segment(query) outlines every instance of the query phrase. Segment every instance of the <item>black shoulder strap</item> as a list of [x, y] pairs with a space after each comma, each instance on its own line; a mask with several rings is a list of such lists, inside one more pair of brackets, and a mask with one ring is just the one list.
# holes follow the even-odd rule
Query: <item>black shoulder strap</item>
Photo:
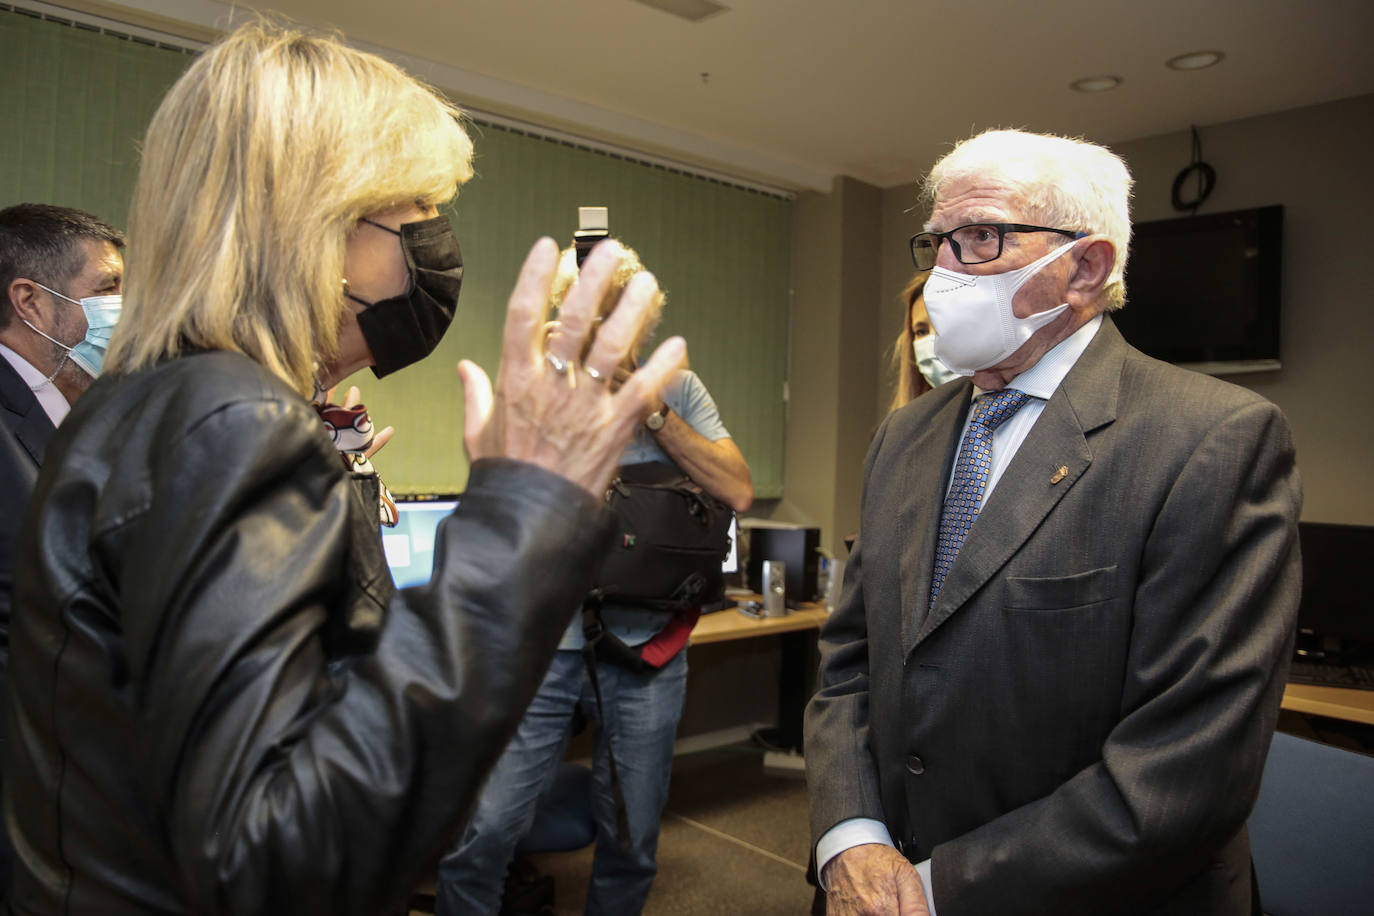
[[[601, 595], [594, 589], [584, 601], [582, 610], [584, 635], [583, 660], [595, 697], [599, 727], [605, 730], [605, 715], [597, 668], [597, 645], [605, 635], [605, 629], [600, 617]], [[631, 838], [626, 804], [620, 782], [614, 754], [612, 737], [608, 732], [604, 737], [615, 810], [617, 847], [623, 852], [629, 852], [631, 845]]]

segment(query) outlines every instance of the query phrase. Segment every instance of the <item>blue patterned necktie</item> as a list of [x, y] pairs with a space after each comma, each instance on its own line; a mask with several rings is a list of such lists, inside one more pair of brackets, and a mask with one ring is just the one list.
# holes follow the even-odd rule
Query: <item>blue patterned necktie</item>
[[964, 435], [949, 490], [942, 509], [928, 607], [933, 607], [943, 583], [979, 512], [986, 491], [990, 473], [993, 432], [1031, 398], [1029, 394], [1015, 389], [1005, 389], [982, 396], [975, 405], [972, 418]]

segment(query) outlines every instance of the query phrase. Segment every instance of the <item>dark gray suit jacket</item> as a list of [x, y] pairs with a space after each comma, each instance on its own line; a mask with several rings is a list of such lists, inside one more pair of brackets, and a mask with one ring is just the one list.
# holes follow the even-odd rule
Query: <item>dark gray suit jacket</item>
[[822, 633], [821, 684], [806, 713], [806, 751], [814, 840], [848, 817], [881, 819], [909, 860], [932, 859], [933, 894], [940, 916], [1092, 913], [1249, 914], [1250, 870], [1245, 826], [1278, 713], [1301, 586], [1296, 530], [1302, 494], [1288, 425], [1276, 407], [1247, 390], [1147, 358], [1127, 345], [1108, 318], [1049, 402], [989, 498], [929, 613], [927, 603], [940, 508], [971, 397], [969, 381], [947, 384], [888, 417], [867, 458], [860, 532], [838, 608]]
[[[0, 482], [4, 482], [0, 489], [0, 700], [7, 686], [9, 629], [14, 560], [17, 537], [32, 492], [47, 443], [54, 431], [52, 423], [28, 386], [4, 358], [0, 356]], [[9, 882], [10, 849], [5, 832], [0, 829], [0, 896]], [[3, 716], [0, 716], [0, 753], [2, 753], [6, 733]]]

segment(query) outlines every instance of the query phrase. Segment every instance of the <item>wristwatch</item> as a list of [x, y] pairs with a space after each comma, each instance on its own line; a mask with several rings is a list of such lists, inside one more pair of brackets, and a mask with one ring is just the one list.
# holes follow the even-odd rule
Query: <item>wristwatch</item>
[[644, 421], [645, 427], [652, 432], [656, 432], [662, 429], [664, 425], [670, 409], [665, 401], [660, 410], [650, 414]]

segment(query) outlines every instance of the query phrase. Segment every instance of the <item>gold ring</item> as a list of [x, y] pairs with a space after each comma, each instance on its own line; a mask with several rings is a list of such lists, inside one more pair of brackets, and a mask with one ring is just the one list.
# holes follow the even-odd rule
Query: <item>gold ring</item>
[[575, 367], [573, 360], [564, 360], [551, 352], [546, 351], [544, 355], [547, 362], [556, 372], [571, 374]]

